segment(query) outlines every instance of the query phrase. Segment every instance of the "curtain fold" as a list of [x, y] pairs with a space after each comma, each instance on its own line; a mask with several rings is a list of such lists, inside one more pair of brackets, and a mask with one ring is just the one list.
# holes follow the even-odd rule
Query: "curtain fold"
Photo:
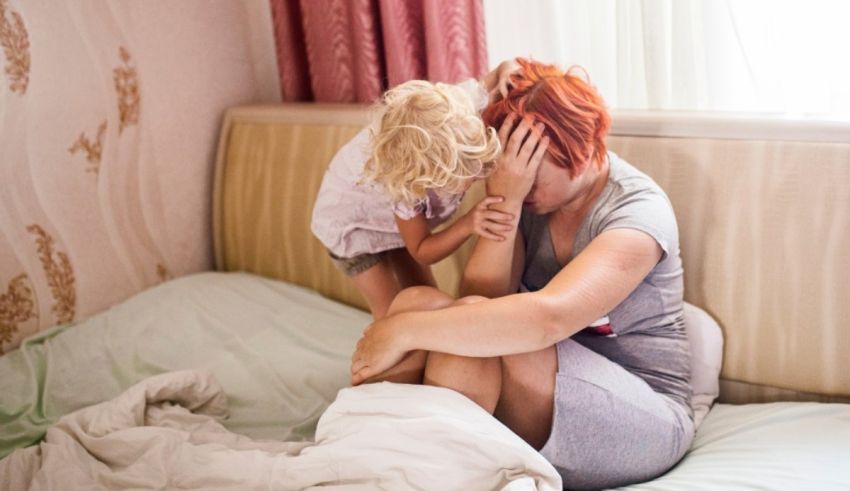
[[492, 60], [524, 56], [566, 67], [575, 64], [583, 66], [610, 106], [621, 109], [725, 111], [806, 114], [847, 119], [850, 115], [850, 64], [843, 62], [850, 39], [845, 19], [850, 15], [850, 3], [840, 0], [748, 0], [539, 0], [521, 3], [510, 0], [487, 0], [485, 7], [489, 55]]
[[287, 101], [352, 102], [372, 102], [386, 89], [411, 79], [452, 82], [483, 75], [487, 69], [487, 53], [482, 0], [270, 0], [277, 44], [282, 96]]

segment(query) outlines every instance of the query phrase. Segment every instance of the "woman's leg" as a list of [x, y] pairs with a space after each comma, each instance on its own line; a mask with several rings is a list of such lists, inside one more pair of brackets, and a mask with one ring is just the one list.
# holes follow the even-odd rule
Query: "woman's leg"
[[434, 352], [428, 356], [423, 380], [423, 384], [448, 388], [461, 393], [492, 414], [497, 405], [501, 388], [501, 371], [499, 358], [472, 358]]
[[538, 352], [494, 358], [472, 358], [432, 352], [428, 357], [424, 378], [424, 384], [450, 388], [465, 395], [489, 412], [536, 449], [542, 448], [548, 439], [552, 425], [555, 384], [557, 364], [554, 346]]
[[[556, 347], [554, 346], [536, 352], [492, 358], [472, 358], [433, 352], [428, 356], [424, 379], [424, 383], [453, 389], [465, 395], [496, 417], [533, 447], [540, 450], [548, 439], [552, 424], [556, 373], [558, 368]], [[471, 303], [482, 300], [484, 297], [467, 297], [455, 303]]]
[[[429, 354], [426, 365], [423, 383], [452, 389], [468, 397], [489, 412], [493, 413], [498, 403], [502, 385], [501, 363], [499, 358], [474, 358], [434, 352]], [[457, 300], [454, 304], [459, 305], [478, 302], [487, 298], [471, 296]]]
[[[402, 290], [394, 299], [388, 309], [386, 315], [388, 316], [407, 311], [426, 310], [437, 310], [448, 306], [455, 302], [454, 298], [438, 289], [426, 286], [417, 286]], [[410, 353], [398, 364], [382, 373], [368, 379], [363, 383], [371, 383], [385, 381], [400, 383], [421, 384], [423, 379], [423, 374], [428, 352], [417, 350]]]
[[498, 419], [537, 450], [541, 449], [549, 438], [552, 426], [556, 377], [558, 367], [556, 346], [552, 346], [541, 351], [501, 357], [501, 365], [502, 387], [494, 415]]

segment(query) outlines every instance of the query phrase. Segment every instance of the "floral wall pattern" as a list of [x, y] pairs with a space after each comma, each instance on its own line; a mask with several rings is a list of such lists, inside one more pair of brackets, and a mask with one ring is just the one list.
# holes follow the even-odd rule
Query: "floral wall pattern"
[[280, 101], [280, 91], [269, 1], [184, 0], [177, 9], [167, 0], [136, 2], [0, 0], [0, 263], [0, 354], [16, 348], [23, 338], [53, 325], [73, 323], [158, 283], [212, 267], [210, 226], [212, 173], [219, 126], [224, 109], [233, 105]]
[[29, 43], [29, 37], [22, 17], [19, 12], [8, 8], [8, 0], [0, 0], [0, 45], [2, 46], [5, 59], [5, 73], [8, 77], [10, 90], [21, 95], [25, 94], [29, 79], [30, 64]]

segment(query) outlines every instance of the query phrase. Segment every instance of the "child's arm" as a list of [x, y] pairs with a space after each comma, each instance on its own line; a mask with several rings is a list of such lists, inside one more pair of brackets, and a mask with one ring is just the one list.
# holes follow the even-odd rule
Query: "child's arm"
[[466, 214], [441, 231], [432, 234], [423, 212], [408, 220], [396, 216], [395, 219], [402, 238], [408, 251], [417, 262], [424, 265], [434, 264], [448, 256], [464, 243], [470, 235], [474, 234], [494, 240], [504, 240], [503, 233], [513, 230], [513, 215], [488, 208], [489, 205], [501, 202], [502, 197], [486, 197]]

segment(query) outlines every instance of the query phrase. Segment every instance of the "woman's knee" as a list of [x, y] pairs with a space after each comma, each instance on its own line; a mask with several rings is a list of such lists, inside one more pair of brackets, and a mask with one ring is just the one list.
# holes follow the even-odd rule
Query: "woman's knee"
[[483, 301], [488, 300], [488, 298], [483, 296], [475, 295], [471, 295], [469, 296], [463, 297], [454, 301], [451, 305], [466, 305], [476, 303]]
[[451, 296], [433, 287], [427, 286], [412, 286], [404, 289], [395, 296], [388, 310], [388, 315], [406, 311], [423, 310], [432, 310], [442, 308], [451, 304], [455, 300]]
[[423, 381], [425, 385], [439, 386], [457, 391], [470, 399], [492, 414], [498, 403], [501, 385], [500, 358], [474, 358], [436, 352], [431, 352], [428, 356]]

